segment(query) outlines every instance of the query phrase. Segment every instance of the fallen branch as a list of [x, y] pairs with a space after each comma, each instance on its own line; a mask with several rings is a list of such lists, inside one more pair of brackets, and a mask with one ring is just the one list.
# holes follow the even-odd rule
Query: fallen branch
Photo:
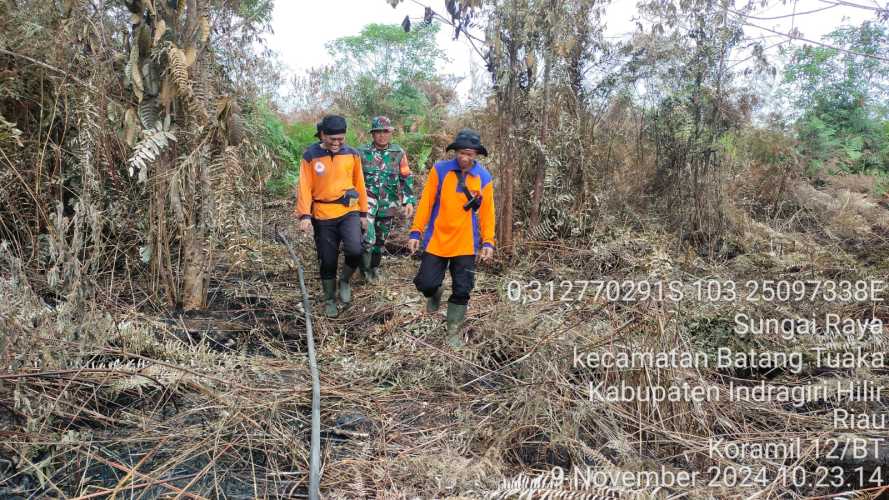
[[291, 259], [297, 268], [300, 287], [303, 297], [303, 302], [306, 325], [307, 345], [308, 355], [312, 380], [312, 417], [309, 488], [308, 492], [310, 500], [319, 500], [320, 496], [319, 490], [320, 480], [320, 387], [319, 374], [317, 366], [311, 316], [311, 305], [304, 279], [304, 270], [300, 260], [293, 249], [289, 241], [280, 230], [275, 229], [278, 239], [286, 246]]

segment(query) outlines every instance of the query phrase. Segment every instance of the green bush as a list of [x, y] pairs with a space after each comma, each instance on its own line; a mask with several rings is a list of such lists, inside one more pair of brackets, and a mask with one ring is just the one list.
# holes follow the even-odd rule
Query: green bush
[[[387, 115], [398, 128], [392, 140], [405, 149], [412, 169], [421, 173], [427, 168], [434, 144], [433, 132], [443, 127], [448, 105], [456, 96], [451, 81], [439, 74], [437, 69], [447, 59], [436, 43], [439, 23], [419, 24], [407, 33], [400, 25], [368, 24], [358, 35], [339, 38], [327, 44], [331, 56], [347, 63], [317, 71], [318, 92], [306, 98], [324, 103], [324, 109], [344, 115], [348, 121], [347, 145], [358, 147], [371, 141], [369, 127], [372, 116]], [[299, 163], [304, 150], [315, 141], [315, 123], [286, 123], [265, 105], [258, 112], [263, 139], [280, 161], [281, 167], [271, 175], [266, 188], [278, 195], [284, 195], [293, 190], [299, 179]]]
[[[263, 141], [274, 153], [282, 166], [277, 172], [273, 172], [266, 184], [266, 188], [274, 194], [281, 196], [294, 191], [299, 180], [299, 169], [302, 156], [307, 148], [319, 140], [315, 137], [316, 129], [316, 123], [302, 122], [297, 122], [290, 124], [285, 123], [280, 117], [264, 106], [260, 110], [260, 121]], [[346, 143], [355, 147], [359, 139], [353, 126], [346, 133]]]
[[785, 85], [789, 87], [796, 105], [802, 112], [795, 125], [800, 144], [799, 151], [809, 161], [811, 173], [823, 170], [830, 174], [843, 173], [878, 175], [889, 173], [889, 114], [881, 91], [888, 83], [889, 66], [884, 60], [867, 55], [883, 53], [889, 48], [889, 32], [885, 27], [867, 21], [860, 26], [839, 28], [824, 38], [829, 44], [838, 48], [804, 46], [794, 51], [784, 74]]

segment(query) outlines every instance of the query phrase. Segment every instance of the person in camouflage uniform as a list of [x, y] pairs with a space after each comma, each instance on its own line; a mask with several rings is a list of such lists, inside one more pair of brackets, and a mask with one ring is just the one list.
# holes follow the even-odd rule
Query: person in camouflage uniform
[[380, 278], [379, 271], [384, 245], [392, 225], [393, 217], [401, 208], [406, 218], [412, 217], [416, 203], [413, 185], [414, 181], [409, 167], [406, 152], [398, 145], [390, 142], [394, 130], [389, 119], [383, 115], [372, 118], [371, 131], [373, 142], [358, 148], [362, 164], [369, 205], [368, 225], [364, 240], [364, 253], [362, 259], [361, 270], [367, 281], [372, 282]]

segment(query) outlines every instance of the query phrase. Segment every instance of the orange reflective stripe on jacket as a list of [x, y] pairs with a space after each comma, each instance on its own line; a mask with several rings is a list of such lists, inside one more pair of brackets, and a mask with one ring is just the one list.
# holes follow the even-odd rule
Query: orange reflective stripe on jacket
[[[360, 158], [357, 151], [345, 145], [337, 152], [333, 154], [316, 143], [307, 149], [301, 161], [299, 182], [295, 212], [299, 218], [312, 217], [323, 220], [336, 218], [354, 211], [360, 211], [361, 215], [366, 215], [368, 211], [368, 204]], [[354, 206], [346, 206], [340, 203], [324, 203], [340, 199], [350, 189], [356, 190], [359, 195], [357, 202]]]
[[399, 172], [401, 177], [406, 177], [412, 174], [411, 173], [406, 152], [404, 152], [399, 166]]
[[438, 162], [428, 175], [411, 229], [411, 239], [423, 239], [425, 251], [441, 257], [449, 257], [465, 255], [473, 255], [483, 246], [494, 246], [495, 218], [493, 185], [490, 173], [481, 165], [477, 163], [468, 171], [465, 177], [466, 186], [473, 195], [481, 194], [482, 198], [481, 205], [477, 211], [463, 209], [468, 200], [463, 191], [458, 188], [458, 175], [459, 167], [456, 160]]

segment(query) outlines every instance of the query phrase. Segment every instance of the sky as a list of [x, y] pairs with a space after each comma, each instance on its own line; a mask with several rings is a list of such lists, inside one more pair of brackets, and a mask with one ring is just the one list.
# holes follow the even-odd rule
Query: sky
[[[397, 8], [393, 8], [384, 0], [276, 0], [272, 26], [275, 33], [269, 39], [269, 46], [280, 54], [283, 62], [296, 72], [325, 64], [329, 57], [324, 47], [325, 43], [340, 37], [358, 34], [365, 25], [372, 23], [400, 24], [407, 14], [417, 23], [423, 15], [424, 8], [407, 0], [401, 2]], [[439, 33], [439, 46], [448, 53], [452, 67], [459, 68], [469, 65], [471, 47], [462, 41], [452, 42], [452, 31], [443, 28]], [[443, 0], [423, 0], [436, 9], [445, 12]]]
[[[290, 72], [299, 73], [325, 64], [330, 59], [323, 45], [339, 37], [358, 34], [365, 25], [371, 23], [386, 23], [399, 24], [407, 14], [417, 22], [423, 15], [423, 5], [429, 5], [438, 12], [445, 12], [443, 0], [404, 0], [395, 9], [385, 0], [277, 0], [275, 4], [272, 26], [274, 33], [268, 37], [268, 47], [279, 53], [281, 61]], [[773, 5], [755, 12], [758, 17], [791, 16], [778, 19], [749, 19], [749, 22], [778, 32], [788, 33], [793, 28], [799, 29], [801, 37], [815, 41], [845, 22], [855, 24], [874, 17], [873, 11], [843, 6], [832, 6], [831, 0], [788, 0], [783, 6], [779, 0], [773, 0]], [[464, 77], [457, 89], [460, 96], [464, 98], [470, 87], [470, 68], [472, 64], [482, 67], [480, 59], [464, 39], [452, 40], [452, 30], [446, 26], [439, 33], [439, 45], [450, 59], [450, 63], [442, 69], [442, 73]], [[636, 0], [612, 0], [606, 15], [607, 36], [623, 36], [635, 30]], [[762, 30], [749, 27], [744, 30], [750, 36], [765, 36], [765, 46], [770, 46], [785, 39]], [[864, 5], [874, 5], [876, 0], [855, 0]], [[804, 13], [830, 6], [830, 9], [808, 14]]]

